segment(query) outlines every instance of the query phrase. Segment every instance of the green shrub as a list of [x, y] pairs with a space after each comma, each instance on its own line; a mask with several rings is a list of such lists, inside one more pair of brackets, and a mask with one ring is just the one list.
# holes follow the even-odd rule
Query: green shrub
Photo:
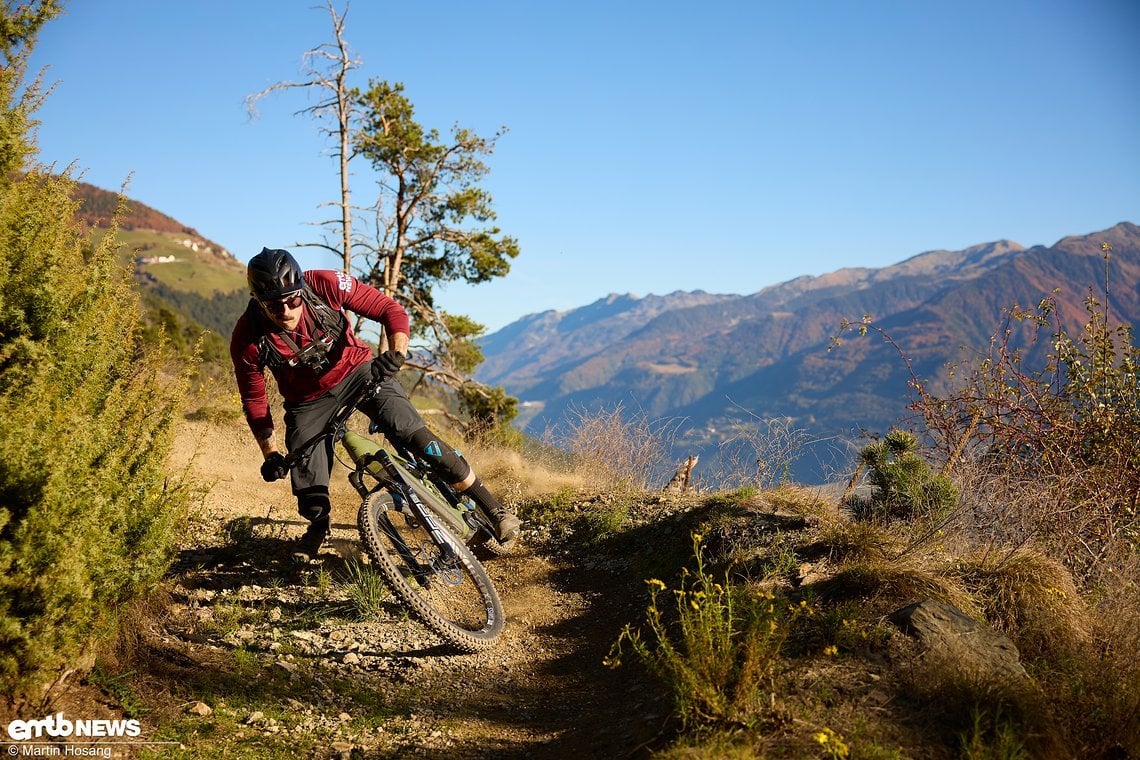
[[947, 477], [933, 473], [928, 463], [917, 453], [918, 445], [915, 435], [901, 430], [892, 430], [885, 438], [867, 445], [860, 454], [862, 465], [868, 468], [868, 479], [874, 489], [869, 500], [855, 499], [850, 503], [857, 518], [896, 518], [907, 519], [919, 516], [938, 516], [952, 509], [957, 500], [958, 492]]
[[[25, 166], [23, 173], [0, 176], [0, 420], [0, 595], [0, 685], [7, 694], [34, 694], [59, 671], [88, 665], [93, 644], [114, 630], [117, 610], [164, 573], [169, 561], [174, 532], [191, 490], [182, 481], [168, 476], [166, 462], [185, 381], [176, 367], [173, 380], [162, 348], [144, 349], [140, 339], [138, 296], [115, 263], [112, 234], [92, 249], [74, 224], [73, 181]], [[26, 99], [15, 95], [15, 83], [6, 75], [0, 82], [4, 121], [13, 123], [13, 112], [27, 109]], [[32, 154], [27, 138], [9, 134], [3, 147], [5, 161]]]
[[615, 645], [607, 664], [617, 666], [625, 644], [672, 688], [679, 716], [686, 725], [752, 725], [771, 715], [775, 701], [775, 681], [782, 648], [796, 619], [809, 610], [804, 602], [798, 605], [763, 591], [716, 580], [704, 569], [699, 535], [693, 536], [696, 571], [689, 583], [684, 583], [672, 593], [674, 604], [667, 608], [657, 602], [666, 585], [658, 579], [650, 580], [651, 600], [647, 610], [647, 635], [628, 625]]
[[357, 619], [367, 621], [379, 618], [390, 598], [390, 593], [381, 576], [369, 566], [351, 559], [346, 566], [342, 584], [349, 598], [354, 613]]
[[575, 526], [582, 540], [591, 544], [598, 544], [618, 533], [629, 518], [629, 505], [622, 500], [616, 503], [596, 505], [584, 510], [575, 522]]

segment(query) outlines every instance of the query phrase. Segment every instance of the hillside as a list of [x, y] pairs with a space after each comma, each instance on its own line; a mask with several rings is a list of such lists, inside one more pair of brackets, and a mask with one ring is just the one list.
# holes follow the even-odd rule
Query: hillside
[[[227, 335], [247, 302], [245, 266], [222, 246], [202, 236], [193, 228], [136, 200], [127, 198], [125, 212], [118, 220], [119, 255], [123, 265], [131, 267], [147, 301], [155, 309], [166, 308], [170, 314], [180, 314], [222, 335]], [[97, 230], [110, 228], [119, 202], [119, 195], [79, 181], [73, 196], [81, 203], [76, 218]]]
[[[1001, 582], [1003, 561], [990, 566], [969, 553], [948, 555], [941, 531], [937, 548], [909, 542], [925, 530], [923, 521], [896, 526], [857, 522], [821, 493], [797, 488], [712, 494], [600, 493], [565, 487], [556, 494], [529, 495], [516, 505], [527, 521], [519, 548], [485, 563], [506, 608], [507, 626], [499, 646], [470, 655], [445, 645], [382, 589], [364, 584], [356, 522], [358, 498], [341, 476], [333, 480], [334, 537], [317, 561], [303, 567], [290, 562], [291, 541], [302, 529], [286, 485], [262, 483], [251, 460], [256, 453], [242, 421], [197, 419], [181, 424], [172, 471], [188, 466], [212, 488], [188, 528], [153, 609], [115, 651], [101, 654], [98, 671], [52, 703], [68, 715], [139, 718], [144, 739], [164, 743], [159, 754], [178, 758], [261, 757], [599, 758], [750, 757], [791, 758], [1136, 757], [1137, 631], [1126, 635], [1134, 608], [1115, 601], [1091, 616], [1068, 575], [1021, 548], [1018, 581], [1004, 580], [1002, 606], [986, 580]], [[629, 631], [640, 631], [650, 652], [662, 652], [649, 621], [656, 603], [710, 637], [704, 648], [674, 632], [692, 682], [708, 688], [695, 698], [675, 671], [655, 672], [631, 648]], [[907, 629], [893, 612], [937, 600], [958, 606], [975, 620], [960, 648]], [[494, 489], [519, 496], [522, 472], [499, 464]], [[1043, 617], [1017, 610], [1018, 603], [1045, 609]], [[483, 449], [475, 455], [481, 467], [496, 459]], [[991, 752], [962, 753], [965, 742]], [[725, 607], [726, 585], [738, 606]], [[701, 541], [705, 566], [693, 559]], [[726, 630], [714, 627], [734, 610]], [[526, 462], [527, 477], [542, 464]]]
[[849, 338], [838, 351], [827, 350], [842, 321], [871, 314], [908, 355], [918, 376], [938, 383], [946, 364], [963, 358], [962, 346], [985, 347], [1010, 304], [1033, 305], [1059, 287], [1058, 303], [1069, 325], [1082, 324], [1082, 299], [1105, 278], [1099, 243], [1106, 240], [1114, 246], [1111, 274], [1114, 317], [1131, 325], [1140, 314], [1135, 288], [1140, 257], [1140, 227], [1123, 223], [1097, 234], [1068, 237], [1051, 246], [1024, 247], [1010, 241], [998, 241], [958, 251], [930, 251], [883, 269], [843, 269], [818, 277], [802, 277], [744, 296], [701, 296], [701, 302], [686, 302], [682, 294], [644, 299], [665, 306], [619, 330], [609, 329], [602, 302], [560, 314], [549, 313], [526, 317], [488, 337], [482, 344], [488, 359], [477, 377], [503, 386], [523, 402], [525, 430], [538, 433], [560, 425], [577, 410], [622, 406], [643, 410], [649, 417], [684, 419], [679, 454], [699, 451], [705, 461], [743, 428], [769, 418], [789, 418], [791, 425], [822, 441], [797, 471], [798, 476], [817, 483], [833, 463], [840, 467], [861, 430], [883, 432], [907, 414], [909, 374], [897, 351], [880, 340]]
[[[119, 205], [119, 194], [80, 181], [75, 183], [74, 197], [82, 203], [76, 217], [91, 227], [108, 227]], [[120, 228], [124, 230], [140, 229], [202, 238], [196, 230], [136, 200], [127, 199], [126, 211], [119, 221]]]
[[[470, 655], [444, 645], [380, 585], [363, 556], [357, 526], [359, 498], [339, 469], [332, 489], [334, 529], [329, 545], [308, 565], [291, 562], [292, 543], [303, 528], [287, 484], [261, 481], [258, 452], [229, 394], [212, 394], [178, 420], [172, 457], [158, 473], [191, 477], [199, 501], [188, 523], [179, 523], [171, 562], [153, 594], [121, 609], [122, 634], [59, 672], [41, 701], [0, 700], [0, 726], [7, 726], [10, 754], [202, 758], [339, 757], [542, 758], [589, 757], [1129, 758], [1140, 752], [1134, 512], [1111, 521], [1103, 564], [1077, 576], [1044, 551], [1088, 544], [1044, 519], [1009, 544], [1002, 521], [1016, 527], [1028, 483], [999, 503], [965, 479], [953, 522], [933, 502], [897, 521], [867, 519], [859, 504], [822, 489], [717, 488], [684, 494], [630, 489], [627, 476], [596, 482], [597, 467], [551, 472], [539, 457], [463, 444], [489, 485], [527, 521], [515, 550], [486, 561], [507, 615], [501, 644]], [[976, 310], [971, 266], [1009, 293], [1034, 290], [1061, 276], [1095, 276], [1099, 241], [1084, 236], [1026, 252], [1002, 244], [972, 254], [914, 259], [893, 278], [866, 269], [802, 279], [746, 297], [675, 294], [663, 299], [606, 298], [593, 312], [618, 323], [635, 369], [666, 378], [690, 372], [660, 348], [698, 328], [708, 340], [683, 357], [697, 370], [715, 358], [706, 345], [747, 340], [749, 323], [783, 325], [814, 297], [842, 312], [856, 293], [892, 286], [879, 300], [909, 305], [889, 317], [925, 337], [946, 314]], [[754, 342], [770, 370], [801, 337], [796, 330], [775, 330]], [[74, 534], [95, 500], [65, 500], [64, 531], [50, 530], [52, 540]], [[133, 724], [132, 740], [60, 730], [75, 724]], [[111, 520], [91, 524], [102, 545], [134, 537]], [[740, 356], [721, 359], [745, 388], [757, 382]], [[1087, 508], [1057, 491], [1046, 494], [1066, 518]], [[1113, 277], [1135, 283], [1135, 255], [1113, 261]], [[1134, 247], [1135, 227], [1110, 238], [1120, 248]], [[412, 545], [399, 555], [413, 564], [423, 549]], [[730, 308], [739, 299], [752, 311], [751, 321]], [[847, 362], [872, 356], [864, 340]], [[171, 509], [164, 478], [158, 509]], [[1061, 299], [1066, 312], [1080, 303], [1078, 295]], [[573, 333], [576, 320], [551, 317]], [[81, 465], [100, 472], [101, 458]]]

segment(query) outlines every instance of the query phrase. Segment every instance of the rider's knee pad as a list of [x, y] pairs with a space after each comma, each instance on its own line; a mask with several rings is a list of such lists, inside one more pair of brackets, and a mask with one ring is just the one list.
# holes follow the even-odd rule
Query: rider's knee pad
[[314, 521], [331, 514], [331, 504], [328, 489], [320, 486], [316, 486], [297, 492], [298, 511], [301, 516], [310, 521]]
[[443, 478], [449, 484], [455, 484], [463, 482], [471, 472], [471, 468], [458, 452], [434, 435], [428, 428], [424, 427], [416, 431], [409, 437], [410, 447], [417, 456], [422, 456], [433, 472]]

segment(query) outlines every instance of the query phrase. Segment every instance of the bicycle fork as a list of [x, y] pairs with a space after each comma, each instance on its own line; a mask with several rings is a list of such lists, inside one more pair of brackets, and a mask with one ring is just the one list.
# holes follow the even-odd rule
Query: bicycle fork
[[374, 460], [380, 463], [388, 477], [389, 482], [397, 488], [410, 508], [415, 519], [421, 522], [427, 530], [433, 542], [440, 551], [440, 560], [447, 566], [453, 565], [457, 560], [457, 555], [435, 518], [413, 489], [406, 481], [386, 451], [380, 450], [373, 455]]

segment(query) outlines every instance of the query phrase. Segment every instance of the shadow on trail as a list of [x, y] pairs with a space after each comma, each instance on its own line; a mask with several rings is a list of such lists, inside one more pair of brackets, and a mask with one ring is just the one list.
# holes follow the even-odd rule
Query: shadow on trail
[[[348, 547], [356, 543], [335, 535], [328, 540], [335, 553], [324, 552], [317, 564], [298, 564], [291, 559], [300, 533], [285, 535], [285, 528], [302, 528], [307, 524], [300, 520], [281, 520], [242, 517], [231, 520], [224, 526], [218, 545], [202, 545], [180, 550], [165, 576], [188, 588], [218, 591], [235, 589], [253, 585], [264, 587], [296, 582], [321, 567], [331, 571], [345, 570], [352, 553]], [[357, 530], [355, 525], [337, 523], [332, 526], [334, 531]]]
[[[632, 653], [626, 652], [621, 666], [611, 668], [604, 663], [627, 624], [639, 625], [644, 619], [648, 598], [645, 580], [653, 577], [671, 581], [691, 557], [690, 529], [705, 513], [698, 511], [627, 531], [601, 542], [575, 547], [571, 557], [552, 548], [532, 550], [552, 561], [554, 565], [541, 581], [559, 595], [579, 601], [576, 613], [551, 625], [537, 627], [526, 639], [539, 642], [550, 651], [534, 654], [533, 676], [483, 669], [472, 674], [467, 690], [426, 689], [423, 694], [432, 700], [429, 708], [441, 716], [476, 716], [485, 726], [480, 742], [452, 748], [439, 756], [451, 758], [505, 758], [509, 760], [578, 757], [641, 758], [666, 745], [677, 729], [671, 718], [671, 693]], [[499, 561], [510, 565], [525, 559], [509, 557]]]

